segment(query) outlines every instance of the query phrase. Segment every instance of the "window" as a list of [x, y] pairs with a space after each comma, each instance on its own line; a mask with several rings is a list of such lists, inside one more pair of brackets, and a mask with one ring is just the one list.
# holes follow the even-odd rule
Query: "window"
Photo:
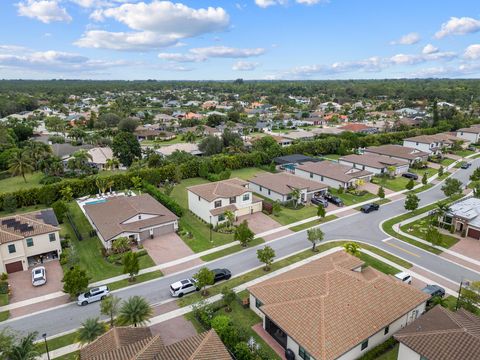
[[217, 208], [222, 206], [222, 201], [220, 200], [218, 200], [214, 202], [214, 207]]
[[16, 249], [14, 244], [10, 244], [9, 246], [8, 244], [8, 252], [11, 254], [16, 252]]
[[384, 335], [387, 335], [389, 332], [389, 326], [386, 326], [384, 330]]
[[141, 220], [141, 215], [138, 215], [138, 220]]
[[226, 215], [222, 214], [218, 216], [218, 221], [224, 221], [225, 220], [225, 216]]
[[263, 304], [258, 298], [257, 300], [256, 298], [255, 303], [256, 308], [260, 308]]
[[263, 187], [261, 185], [259, 188], [260, 193], [261, 192], [263, 191]]
[[427, 358], [421, 355], [419, 360], [429, 360]]
[[287, 195], [286, 200], [288, 201], [292, 199], [292, 196], [291, 195]]
[[250, 194], [248, 193], [246, 194], [244, 194], [243, 197], [243, 201], [248, 201], [250, 198]]
[[199, 195], [198, 197], [198, 201], [201, 201], [201, 197]]
[[49, 235], [49, 239], [51, 243], [52, 242], [56, 240], [55, 234], [54, 233], [50, 233]]
[[300, 346], [299, 349], [299, 354], [300, 358], [301, 358], [305, 360], [310, 360], [310, 354], [307, 352], [306, 352], [304, 348]]
[[310, 178], [313, 178], [313, 173], [310, 173]]
[[271, 195], [271, 191], [272, 190], [268, 189], [268, 195]]
[[361, 349], [362, 351], [368, 347], [368, 339], [364, 341], [361, 345]]
[[26, 241], [27, 247], [31, 247], [34, 246], [33, 239], [31, 238], [27, 238]]
[[321, 175], [321, 181], [325, 180], [324, 179], [323, 175], [322, 177]]
[[230, 200], [230, 204], [232, 204], [236, 203], [236, 197], [234, 196], [235, 197], [230, 197], [229, 202]]

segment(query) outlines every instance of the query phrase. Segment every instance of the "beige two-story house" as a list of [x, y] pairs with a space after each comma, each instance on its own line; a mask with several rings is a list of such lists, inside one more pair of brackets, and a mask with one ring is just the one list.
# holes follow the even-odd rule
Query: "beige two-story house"
[[262, 200], [253, 196], [252, 191], [249, 187], [249, 183], [243, 180], [236, 178], [226, 180], [193, 186], [187, 188], [189, 210], [204, 221], [215, 226], [225, 221], [225, 212], [230, 211], [234, 213], [235, 217], [251, 214], [262, 211]]
[[28, 270], [28, 266], [33, 266], [50, 260], [54, 260], [59, 258], [61, 251], [61, 246], [59, 234], [60, 230], [57, 219], [52, 209], [46, 209], [38, 211], [22, 214], [13, 215], [0, 218], [0, 273], [11, 273], [19, 271]]

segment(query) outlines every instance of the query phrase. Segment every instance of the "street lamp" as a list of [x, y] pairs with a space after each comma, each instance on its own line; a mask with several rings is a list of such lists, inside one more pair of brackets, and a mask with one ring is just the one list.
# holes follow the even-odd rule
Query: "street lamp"
[[210, 222], [209, 227], [210, 231], [209, 232], [210, 238], [210, 242], [212, 242], [212, 228], [211, 217], [212, 219], [211, 215], [209, 216]]
[[462, 286], [465, 285], [466, 287], [470, 286], [470, 281], [466, 280], [463, 279], [463, 276], [460, 284], [460, 289], [459, 287], [458, 295], [456, 303], [455, 310], [457, 311], [460, 305], [460, 299], [462, 290]]
[[50, 360], [48, 345], [47, 340], [47, 334], [45, 333], [43, 333], [42, 336], [44, 340], [45, 344], [46, 351], [47, 355], [47, 359]]

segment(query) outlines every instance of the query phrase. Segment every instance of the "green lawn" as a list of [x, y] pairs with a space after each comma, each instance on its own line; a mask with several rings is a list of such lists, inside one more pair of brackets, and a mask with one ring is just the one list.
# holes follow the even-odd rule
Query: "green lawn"
[[99, 171], [98, 176], [102, 177], [106, 177], [119, 174], [126, 173], [127, 171], [128, 170], [123, 170], [117, 169], [115, 170], [103, 170]]
[[[68, 334], [51, 339], [47, 339], [49, 351], [52, 351], [69, 345], [73, 344], [78, 341], [77, 340], [78, 333], [77, 332], [73, 332]], [[42, 354], [46, 352], [45, 345], [44, 341], [43, 340], [39, 342], [38, 342], [35, 347], [36, 351]]]
[[131, 282], [127, 279], [126, 279], [111, 283], [108, 286], [110, 290], [111, 291], [126, 287], [132, 285], [155, 279], [163, 276], [163, 273], [160, 271], [155, 271], [147, 273], [136, 276], [135, 281]]
[[[393, 348], [389, 350], [385, 353], [375, 358], [375, 360], [397, 360], [399, 348], [399, 344], [396, 344]], [[365, 359], [371, 360], [374, 359], [370, 357], [368, 358]], [[363, 360], [363, 358], [358, 359], [361, 360]], [[368, 354], [369, 353], [365, 354], [368, 355]]]
[[453, 153], [458, 156], [465, 157], [474, 153], [476, 152], [470, 150], [464, 149], [456, 151], [453, 152]]
[[396, 192], [399, 191], [404, 190], [406, 186], [409, 181], [410, 180], [406, 178], [401, 176], [398, 176], [394, 178], [380, 177], [375, 177], [372, 179], [372, 183], [379, 185]]
[[341, 194], [339, 194], [338, 189], [329, 188], [328, 192], [335, 196], [338, 196], [343, 202], [345, 206], [348, 206], [353, 205], [367, 201], [376, 198], [377, 196], [373, 194], [368, 192], [364, 195], [362, 196], [358, 196], [345, 192]]
[[450, 158], [445, 157], [440, 163], [444, 167], [449, 165], [453, 163], [454, 161], [455, 163], [455, 160]]
[[247, 249], [247, 248], [255, 246], [261, 244], [265, 242], [263, 238], [257, 238], [255, 239], [249, 243], [247, 247], [243, 247], [239, 244], [232, 246], [227, 248], [201, 257], [201, 261], [202, 260], [206, 262], [214, 260], [218, 258], [226, 256], [234, 253], [240, 251]]
[[40, 181], [44, 176], [44, 174], [40, 172], [36, 172], [31, 174], [26, 174], [26, 178], [27, 182], [25, 182], [22, 176], [18, 176], [6, 178], [7, 179], [0, 180], [0, 193], [12, 192], [31, 188], [40, 186]]
[[[261, 318], [257, 315], [251, 310], [249, 308], [245, 309], [240, 305], [239, 301], [234, 301], [231, 306], [232, 312], [227, 312], [222, 309], [218, 310], [213, 316], [220, 315], [225, 315], [229, 317], [235, 325], [240, 327], [246, 331], [249, 336], [253, 337], [258, 344], [266, 351], [268, 355], [268, 359], [275, 360], [280, 358], [263, 340], [263, 339], [256, 334], [252, 329], [252, 326], [261, 322]], [[185, 318], [192, 322], [197, 331], [205, 331], [202, 326], [195, 318], [192, 313], [185, 314]]]
[[337, 216], [333, 215], [329, 215], [319, 220], [315, 220], [299, 225], [291, 227], [290, 230], [297, 232], [300, 231], [304, 230], [323, 223], [331, 221], [337, 218]]
[[[77, 253], [80, 263], [91, 278], [90, 281], [95, 282], [103, 279], [121, 275], [124, 267], [107, 262], [102, 256], [101, 250], [102, 246], [98, 237], [89, 238], [89, 232], [93, 229], [75, 201], [68, 204], [68, 207], [73, 221], [76, 225], [84, 240], [79, 241], [76, 237], [68, 221], [62, 224], [62, 235], [69, 233], [71, 242]], [[148, 254], [140, 258], [140, 268], [142, 269], [156, 265]]]
[[288, 208], [284, 206], [281, 207], [281, 210], [277, 217], [273, 214], [269, 215], [274, 220], [283, 225], [287, 225], [301, 220], [317, 216], [317, 207], [313, 205], [300, 206], [300, 204], [297, 209], [293, 208]]
[[4, 306], [8, 304], [9, 303], [8, 294], [0, 294], [0, 306]]
[[267, 172], [263, 170], [255, 167], [250, 167], [252, 168], [245, 168], [236, 170], [232, 170], [230, 178], [234, 178], [236, 177], [244, 180], [248, 180], [252, 178], [256, 175], [259, 175]]
[[10, 315], [9, 311], [8, 310], [6, 311], [0, 312], [0, 322], [2, 322], [8, 319]]
[[410, 168], [409, 171], [410, 172], [418, 174], [419, 178], [419, 180], [420, 182], [422, 178], [425, 173], [427, 173], [427, 178], [429, 178], [434, 175], [438, 173], [438, 169], [428, 168], [416, 169]]
[[165, 146], [175, 144], [182, 143], [186, 142], [182, 139], [182, 136], [177, 136], [176, 138], [169, 140], [161, 141], [163, 140], [144, 140], [139, 143], [142, 145], [147, 145], [151, 146], [152, 145]]
[[[420, 219], [408, 224], [401, 226], [401, 230], [406, 233], [425, 240], [426, 236], [426, 232], [429, 224], [431, 221], [431, 217], [427, 216], [427, 217]], [[444, 247], [449, 248], [458, 242], [458, 240], [456, 237], [441, 233], [441, 242], [442, 242], [441, 246]]]
[[57, 360], [77, 360], [79, 359], [80, 351], [78, 351], [58, 357], [54, 358]]
[[392, 275], [396, 274], [400, 272], [401, 271], [367, 254], [363, 253], [361, 253], [359, 257], [360, 259], [364, 261], [366, 266], [370, 266], [386, 274]]
[[180, 184], [176, 184], [170, 196], [177, 201], [177, 203], [185, 209], [188, 210], [188, 197], [186, 188], [192, 186], [193, 186], [210, 182], [208, 180], [199, 177], [191, 178], [182, 180]]
[[329, 160], [335, 160], [335, 161], [339, 159], [341, 156], [342, 155], [334, 154], [326, 154], [328, 155], [324, 155], [323, 158]]

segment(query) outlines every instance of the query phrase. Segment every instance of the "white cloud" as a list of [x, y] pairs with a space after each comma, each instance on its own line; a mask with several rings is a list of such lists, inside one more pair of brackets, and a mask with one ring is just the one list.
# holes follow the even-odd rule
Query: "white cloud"
[[455, 17], [451, 17], [448, 21], [442, 24], [441, 28], [435, 35], [436, 38], [439, 39], [449, 35], [463, 35], [480, 31], [480, 20], [475, 19], [470, 17], [465, 17], [459, 18]]
[[415, 44], [419, 42], [421, 38], [419, 34], [414, 32], [412, 32], [403, 36], [399, 39], [391, 42], [390, 44], [393, 45], [399, 45], [397, 44], [404, 45], [410, 45]]
[[158, 54], [159, 59], [177, 62], [199, 62], [207, 60], [209, 58], [245, 58], [259, 56], [265, 53], [265, 48], [235, 48], [223, 46], [210, 46], [212, 47], [196, 48], [190, 49], [188, 53], [162, 53]]
[[22, 1], [17, 4], [19, 16], [23, 16], [36, 19], [44, 23], [48, 23], [57, 21], [62, 22], [69, 22], [73, 19], [68, 13], [66, 9], [59, 6], [58, 0], [28, 0], [26, 1]]
[[327, 2], [329, 1], [321, 0], [296, 0], [297, 3], [307, 5], [313, 5], [317, 4], [321, 2]]
[[422, 54], [432, 54], [438, 52], [439, 50], [438, 48], [431, 44], [427, 44], [422, 50]]
[[475, 60], [480, 59], [480, 44], [473, 44], [469, 46], [465, 49], [464, 56], [467, 59], [471, 60]]
[[75, 44], [82, 47], [105, 48], [117, 50], [151, 50], [173, 45], [182, 39], [195, 37], [203, 34], [225, 30], [229, 24], [229, 15], [222, 7], [213, 7], [194, 9], [182, 4], [155, 0], [148, 4], [142, 2], [135, 4], [124, 4], [120, 6], [103, 9], [98, 9], [91, 14], [91, 18], [98, 21], [111, 18], [127, 26], [134, 31], [120, 32], [98, 31], [87, 31]]
[[258, 67], [260, 63], [256, 62], [239, 61], [232, 65], [232, 70], [239, 71], [251, 71]]
[[[280, 5], [287, 5], [289, 1], [287, 0], [255, 0], [255, 4], [260, 7], [262, 8], [266, 8], [271, 6]], [[305, 5], [314, 5], [320, 3], [326, 3], [330, 1], [328, 0], [296, 0], [294, 1], [298, 4]]]

